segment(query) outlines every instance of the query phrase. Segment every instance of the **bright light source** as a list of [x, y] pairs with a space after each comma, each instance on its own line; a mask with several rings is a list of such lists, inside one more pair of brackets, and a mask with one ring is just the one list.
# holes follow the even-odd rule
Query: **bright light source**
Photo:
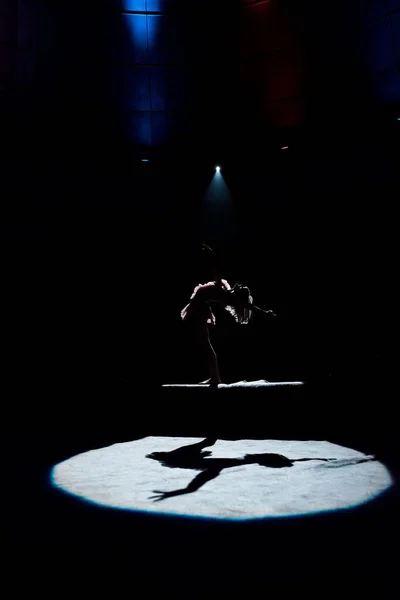
[[147, 159], [142, 159], [141, 162], [146, 163], [150, 161]]
[[284, 146], [280, 148], [283, 150], [285, 150], [289, 148], [288, 146]]
[[220, 172], [220, 166], [216, 166], [216, 171], [219, 172]]

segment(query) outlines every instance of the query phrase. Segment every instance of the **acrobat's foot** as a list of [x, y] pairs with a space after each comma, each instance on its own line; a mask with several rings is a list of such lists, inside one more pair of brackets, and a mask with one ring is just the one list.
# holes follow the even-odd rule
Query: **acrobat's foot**
[[207, 447], [215, 445], [216, 441], [217, 443], [217, 438], [215, 437], [208, 437], [203, 441], [202, 445], [203, 447]]
[[218, 385], [222, 383], [220, 379], [214, 379], [210, 378], [198, 384], [199, 385], [207, 385], [210, 387], [214, 388], [218, 387]]
[[219, 379], [217, 380], [211, 380], [209, 384], [209, 387], [214, 389], [218, 388], [218, 385], [221, 384], [221, 380]]

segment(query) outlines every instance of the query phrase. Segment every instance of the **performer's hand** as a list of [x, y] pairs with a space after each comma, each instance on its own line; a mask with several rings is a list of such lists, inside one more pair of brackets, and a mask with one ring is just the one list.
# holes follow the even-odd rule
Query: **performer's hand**
[[275, 311], [269, 310], [267, 311], [262, 311], [270, 317], [272, 318], [276, 318], [277, 317], [276, 313], [273, 312]]

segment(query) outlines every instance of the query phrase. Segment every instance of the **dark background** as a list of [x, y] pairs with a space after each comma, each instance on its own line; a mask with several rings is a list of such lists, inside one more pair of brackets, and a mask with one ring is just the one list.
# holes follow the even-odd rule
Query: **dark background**
[[[155, 386], [165, 382], [195, 382], [204, 376], [189, 330], [178, 316], [194, 285], [207, 278], [199, 252], [202, 239], [214, 247], [227, 279], [249, 284], [258, 305], [275, 309], [280, 318], [272, 325], [257, 315], [249, 327], [238, 327], [222, 313], [214, 340], [220, 356], [223, 379], [311, 380], [332, 377], [347, 380], [390, 378], [395, 369], [393, 350], [396, 270], [395, 237], [397, 232], [399, 103], [400, 99], [400, 1], [324, 3], [286, 0], [263, 2], [148, 0], [55, 3], [7, 0], [0, 5], [1, 188], [2, 362], [5, 383], [69, 386], [127, 380]], [[216, 220], [218, 194], [206, 202], [217, 163], [230, 194]]]
[[[398, 533], [398, 486], [357, 510], [293, 520], [274, 519], [243, 525], [161, 517], [96, 507], [56, 490], [50, 481], [53, 465], [82, 452], [147, 435], [326, 440], [375, 455], [398, 481], [397, 360], [397, 221], [400, 114], [400, 0], [272, 0], [266, 1], [212, 0], [0, 0], [0, 144], [1, 410], [0, 443], [2, 454], [1, 535], [14, 584], [32, 586], [37, 572], [41, 591], [58, 575], [82, 589], [81, 577], [74, 579], [79, 557], [91, 591], [112, 572], [112, 595], [121, 580], [126, 594], [141, 579], [150, 591], [158, 584], [184, 588], [186, 596], [203, 584], [209, 596], [216, 580], [237, 593], [239, 582], [269, 592], [274, 579], [282, 589], [305, 578], [314, 587], [351, 591], [350, 577], [356, 588], [397, 584], [397, 557], [392, 549]], [[241, 328], [220, 311], [214, 338], [224, 381], [266, 379], [271, 381], [304, 380], [306, 386], [243, 390], [211, 390], [158, 390], [163, 382], [198, 382], [206, 376], [190, 327], [179, 319], [194, 285], [209, 278], [199, 249], [202, 240], [214, 247], [225, 278], [249, 284], [257, 304], [279, 313], [274, 324], [256, 314], [251, 324]]]

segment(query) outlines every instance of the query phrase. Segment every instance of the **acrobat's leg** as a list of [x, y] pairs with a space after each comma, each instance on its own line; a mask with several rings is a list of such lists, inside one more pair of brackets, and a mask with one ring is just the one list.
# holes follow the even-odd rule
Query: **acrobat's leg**
[[203, 323], [199, 323], [198, 328], [200, 339], [204, 348], [205, 357], [207, 362], [207, 366], [210, 377], [210, 381], [207, 381], [212, 387], [217, 385], [221, 382], [219, 373], [219, 369], [217, 356], [215, 351], [211, 343], [208, 326], [206, 322], [201, 322]]
[[205, 325], [207, 337], [207, 343], [206, 352], [210, 377], [210, 386], [217, 386], [221, 381], [219, 371], [218, 359], [215, 351], [211, 343], [209, 332], [209, 328], [207, 324]]

